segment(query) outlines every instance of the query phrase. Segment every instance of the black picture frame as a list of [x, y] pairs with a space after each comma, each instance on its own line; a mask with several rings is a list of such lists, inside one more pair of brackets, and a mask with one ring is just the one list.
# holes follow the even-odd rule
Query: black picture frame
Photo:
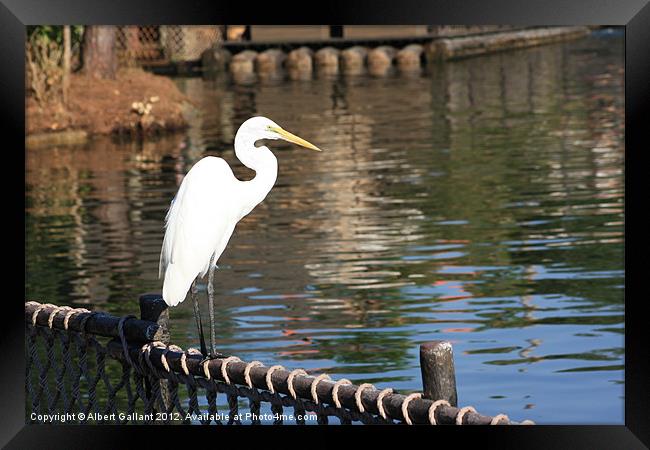
[[[9, 207], [5, 213], [5, 252], [12, 246], [12, 260], [20, 260], [20, 241], [7, 237], [24, 235], [25, 198], [18, 185], [22, 179], [17, 166], [24, 156], [25, 107], [24, 96], [24, 50], [25, 26], [39, 24], [185, 24], [228, 23], [288, 24], [430, 24], [607, 25], [625, 25], [625, 233], [626, 239], [625, 292], [626, 296], [625, 381], [625, 426], [443, 427], [326, 427], [312, 427], [315, 431], [297, 427], [230, 428], [227, 434], [244, 445], [255, 437], [288, 446], [320, 446], [329, 441], [333, 447], [349, 433], [382, 438], [388, 430], [406, 445], [442, 445], [440, 437], [451, 438], [454, 446], [479, 436], [482, 448], [648, 448], [650, 444], [650, 396], [648, 367], [650, 358], [643, 306], [641, 266], [626, 263], [636, 253], [643, 255], [646, 248], [640, 215], [644, 207], [643, 172], [646, 167], [641, 160], [649, 129], [650, 105], [650, 6], [647, 0], [584, 0], [570, 1], [554, 0], [534, 1], [497, 0], [431, 1], [426, 4], [418, 0], [384, 1], [338, 1], [323, 3], [265, 3], [231, 2], [151, 0], [102, 2], [97, 0], [3, 0], [0, 6], [0, 51], [4, 62], [0, 77], [3, 95], [2, 122], [6, 138], [11, 136], [13, 145], [5, 144], [2, 184], [3, 200]], [[0, 388], [2, 411], [0, 443], [8, 448], [133, 448], [136, 435], [146, 434], [148, 444], [154, 446], [181, 437], [187, 446], [223, 445], [224, 429], [217, 434], [207, 427], [78, 426], [60, 425], [50, 426], [24, 425], [24, 291], [8, 294], [3, 305], [4, 323], [0, 330], [3, 346]], [[19, 277], [6, 276], [5, 285], [19, 285]], [[634, 251], [628, 251], [627, 242], [632, 242]], [[316, 432], [323, 438], [317, 440], [311, 436]]]

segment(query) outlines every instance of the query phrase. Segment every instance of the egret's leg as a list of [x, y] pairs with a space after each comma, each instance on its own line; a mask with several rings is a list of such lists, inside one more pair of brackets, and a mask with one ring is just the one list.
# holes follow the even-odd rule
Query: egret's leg
[[215, 357], [219, 356], [216, 351], [216, 336], [215, 331], [214, 308], [214, 288], [213, 283], [215, 267], [211, 258], [209, 270], [208, 281], [208, 289], [207, 287], [209, 304], [210, 326], [211, 354]]
[[211, 343], [211, 352], [208, 358], [226, 358], [227, 355], [216, 351], [216, 331], [214, 313], [214, 274], [216, 267], [213, 260], [211, 260], [209, 271], [208, 280], [208, 291], [209, 307], [210, 321]]
[[207, 355], [207, 350], [205, 342], [200, 311], [199, 307], [198, 296], [197, 280], [195, 279], [191, 286], [191, 295], [194, 309], [194, 313], [198, 332], [200, 339], [201, 352], [204, 356]]

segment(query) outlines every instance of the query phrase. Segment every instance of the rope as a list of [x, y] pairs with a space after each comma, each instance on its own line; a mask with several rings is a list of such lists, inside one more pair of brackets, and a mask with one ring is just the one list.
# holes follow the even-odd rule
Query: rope
[[430, 407], [428, 411], [428, 415], [429, 421], [431, 425], [437, 425], [437, 422], [435, 418], [435, 413], [438, 407], [443, 405], [447, 406], [451, 406], [451, 404], [446, 400], [436, 400]]
[[149, 359], [149, 352], [152, 344], [151, 342], [143, 345], [140, 350], [140, 352], [139, 357], [141, 364], [143, 359], [146, 364], [150, 367], [149, 368], [153, 370], [153, 368]]
[[250, 370], [254, 367], [264, 366], [263, 365], [263, 363], [259, 361], [255, 360], [247, 364], [244, 371], [244, 377], [245, 381], [249, 388], [253, 388], [252, 381], [250, 377]]
[[324, 379], [326, 379], [331, 380], [330, 376], [326, 374], [321, 374], [316, 377], [312, 382], [310, 388], [312, 398], [315, 404], [319, 404], [319, 401], [316, 390], [318, 383]]
[[362, 383], [358, 388], [354, 395], [355, 401], [358, 409], [360, 413], [363, 413], [365, 410], [361, 400], [361, 395], [363, 391], [367, 388], [371, 388], [375, 389], [373, 384], [367, 383]]
[[462, 421], [465, 414], [469, 412], [476, 413], [476, 411], [474, 407], [470, 406], [467, 406], [460, 409], [455, 419], [456, 425], [463, 425]]
[[[143, 347], [145, 360], [152, 372], [156, 373], [158, 372], [157, 368], [153, 366], [150, 359], [150, 355], [152, 347], [155, 348], [162, 348], [167, 349], [167, 345], [160, 341], [155, 341], [145, 344]], [[163, 353], [163, 356], [161, 357], [161, 361], [167, 372], [170, 372], [169, 367]]]
[[47, 307], [51, 307], [56, 308], [57, 306], [52, 304], [46, 303], [48, 304], [43, 304], [39, 305], [32, 315], [32, 325], [36, 327], [36, 320], [39, 313]]
[[298, 398], [297, 397], [293, 384], [294, 377], [299, 374], [304, 376], [308, 375], [306, 371], [302, 369], [298, 369], [291, 371], [287, 379], [287, 383], [290, 394], [294, 400], [295, 399]]
[[200, 351], [197, 349], [193, 348], [189, 348], [184, 352], [182, 353], [180, 363], [181, 363], [181, 367], [183, 371], [186, 376], [190, 376], [189, 370], [186, 363], [186, 359], [188, 354], [192, 355], [202, 355]]
[[211, 380], [211, 375], [209, 369], [208, 364], [210, 361], [209, 359], [205, 359], [200, 363], [203, 370], [204, 374], [207, 380]]
[[385, 396], [393, 393], [393, 389], [391, 388], [386, 388], [380, 392], [377, 398], [377, 408], [381, 417], [386, 420], [387, 420], [386, 412], [385, 412], [382, 401]]
[[231, 362], [237, 361], [241, 362], [241, 359], [235, 356], [231, 356], [222, 360], [221, 365], [221, 373], [222, 377], [225, 381], [227, 384], [231, 384], [229, 377], [227, 373], [227, 365]]
[[490, 425], [498, 425], [501, 420], [506, 420], [504, 421], [509, 422], [509, 418], [507, 415], [503, 414], [498, 414], [498, 415], [493, 417], [490, 423]]
[[80, 328], [81, 335], [85, 340], [87, 332], [86, 327], [88, 320], [98, 314], [97, 312], [89, 312], [86, 316], [81, 319]]
[[165, 347], [161, 356], [161, 362], [162, 362], [165, 369], [168, 373], [171, 373], [170, 367], [167, 360], [166, 356], [170, 351], [170, 347], [172, 347], [168, 344], [163, 347]]
[[277, 370], [286, 370], [283, 366], [279, 365], [275, 365], [271, 367], [268, 369], [265, 379], [268, 390], [272, 393], [276, 393], [275, 392], [274, 386], [273, 386], [271, 377], [273, 372]]
[[57, 306], [50, 314], [48, 318], [48, 326], [51, 330], [53, 325], [53, 320], [56, 314], [61, 311], [67, 311], [73, 308], [66, 306]]
[[401, 411], [407, 425], [412, 425], [412, 422], [409, 416], [408, 411], [408, 404], [413, 400], [422, 398], [422, 393], [413, 393], [409, 395], [408, 395], [403, 402], [401, 407]]
[[332, 392], [332, 396], [334, 400], [334, 402], [337, 408], [341, 408], [341, 404], [338, 397], [338, 391], [339, 387], [343, 384], [347, 385], [351, 385], [352, 383], [347, 379], [339, 379], [334, 385]]
[[67, 332], [68, 330], [69, 319], [74, 315], [82, 313], [90, 313], [90, 311], [84, 308], [77, 308], [79, 309], [73, 309], [68, 312], [68, 314], [67, 312], [64, 318], [64, 328]]
[[[136, 317], [132, 315], [121, 317], [118, 323], [118, 334], [121, 341], [124, 356], [130, 366], [134, 366], [129, 353], [128, 346], [124, 332], [124, 325], [127, 320], [131, 319], [135, 319]], [[69, 317], [69, 312], [64, 320], [64, 326], [67, 331], [67, 322], [66, 322]]]

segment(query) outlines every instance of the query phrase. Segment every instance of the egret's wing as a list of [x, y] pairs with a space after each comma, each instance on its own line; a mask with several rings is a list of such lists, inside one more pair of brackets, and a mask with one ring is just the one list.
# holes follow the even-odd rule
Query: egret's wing
[[228, 242], [238, 218], [237, 190], [239, 181], [235, 178], [228, 164], [222, 158], [206, 157], [197, 163], [188, 173], [184, 179], [166, 217], [166, 230], [160, 257], [159, 276], [164, 276], [163, 297], [168, 304], [175, 305], [183, 300], [193, 281], [199, 275], [203, 275], [208, 271], [211, 256], [215, 254], [215, 263]]

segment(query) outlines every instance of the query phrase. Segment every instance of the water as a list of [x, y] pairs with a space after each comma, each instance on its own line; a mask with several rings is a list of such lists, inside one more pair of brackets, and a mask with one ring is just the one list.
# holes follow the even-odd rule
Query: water
[[[279, 179], [266, 200], [238, 225], [216, 273], [219, 349], [246, 359], [320, 372], [408, 392], [421, 389], [417, 345], [428, 340], [448, 339], [454, 346], [460, 403], [491, 415], [504, 412], [515, 420], [532, 419], [539, 423], [623, 423], [624, 367], [623, 171], [624, 161], [623, 39], [620, 34], [601, 33], [576, 41], [445, 63], [424, 74], [271, 82], [242, 87], [193, 78], [176, 81], [204, 113], [195, 115], [187, 132], [155, 141], [122, 143], [100, 138], [84, 146], [35, 149], [27, 152], [26, 231], [27, 299], [97, 308], [117, 314], [137, 313], [137, 294], [162, 289], [157, 274], [164, 214], [185, 173], [201, 156], [219, 155], [228, 161], [242, 180], [254, 175], [235, 159], [231, 144], [238, 125], [253, 114], [263, 114], [324, 149], [320, 154], [280, 143], [270, 143], [280, 161]], [[190, 301], [172, 310], [172, 339], [181, 346], [198, 345]]]

